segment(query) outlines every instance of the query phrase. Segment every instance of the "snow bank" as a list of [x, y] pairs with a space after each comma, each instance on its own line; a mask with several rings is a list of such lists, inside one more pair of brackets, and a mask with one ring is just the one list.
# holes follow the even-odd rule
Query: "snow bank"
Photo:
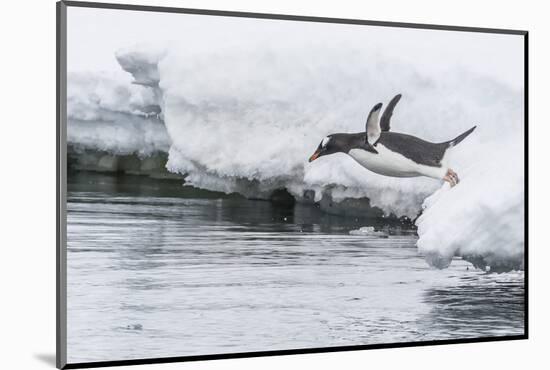
[[68, 73], [68, 94], [67, 103], [68, 115], [67, 136], [68, 144], [77, 148], [105, 151], [115, 154], [137, 154], [141, 156], [147, 156], [157, 152], [168, 152], [171, 143], [162, 119], [159, 98], [156, 92], [148, 87], [131, 84], [129, 76], [125, 80], [119, 77], [95, 73]]
[[491, 144], [486, 143], [486, 151], [477, 153], [481, 157], [470, 156], [471, 164], [462, 172], [463, 180], [459, 185], [453, 188], [445, 185], [426, 200], [424, 204], [425, 210], [417, 222], [419, 239], [417, 244], [420, 252], [426, 255], [427, 262], [436, 267], [445, 268], [450, 264], [453, 256], [458, 255], [480, 268], [490, 267], [491, 271], [502, 271], [523, 269], [524, 253], [524, 191], [522, 134], [518, 131], [516, 137], [499, 137], [503, 141]]

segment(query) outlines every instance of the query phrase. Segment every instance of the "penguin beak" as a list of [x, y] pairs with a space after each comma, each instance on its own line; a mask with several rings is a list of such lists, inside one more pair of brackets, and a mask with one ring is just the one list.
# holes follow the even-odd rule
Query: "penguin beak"
[[309, 162], [311, 162], [318, 158], [320, 156], [321, 152], [318, 150], [309, 158]]

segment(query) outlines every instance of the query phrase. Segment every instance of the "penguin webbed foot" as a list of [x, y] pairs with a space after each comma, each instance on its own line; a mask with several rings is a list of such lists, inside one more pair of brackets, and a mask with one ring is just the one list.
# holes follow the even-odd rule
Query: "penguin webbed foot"
[[452, 169], [448, 169], [446, 174], [443, 179], [445, 181], [449, 182], [450, 186], [453, 187], [459, 183], [460, 181], [458, 175]]

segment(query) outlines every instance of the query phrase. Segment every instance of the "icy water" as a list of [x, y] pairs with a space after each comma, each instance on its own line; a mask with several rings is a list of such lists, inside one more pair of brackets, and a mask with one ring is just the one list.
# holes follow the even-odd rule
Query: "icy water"
[[522, 272], [490, 274], [474, 269], [466, 262], [458, 259], [446, 270], [434, 270], [417, 254], [415, 231], [381, 224], [371, 225], [384, 233], [375, 236], [349, 235], [350, 231], [370, 224], [367, 220], [330, 216], [309, 205], [275, 205], [269, 202], [248, 200], [184, 188], [176, 181], [144, 179], [136, 176], [117, 177], [81, 173], [69, 176], [68, 207], [68, 359], [69, 363], [146, 358], [421, 341], [439, 339], [470, 338], [524, 334], [524, 276]]

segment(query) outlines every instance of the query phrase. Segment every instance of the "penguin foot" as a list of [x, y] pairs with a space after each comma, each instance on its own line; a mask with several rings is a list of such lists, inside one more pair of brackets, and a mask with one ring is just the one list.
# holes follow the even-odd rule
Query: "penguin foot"
[[459, 183], [460, 180], [459, 180], [458, 176], [452, 169], [448, 169], [447, 173], [446, 174], [443, 179], [448, 182], [449, 182], [450, 186], [452, 187]]

